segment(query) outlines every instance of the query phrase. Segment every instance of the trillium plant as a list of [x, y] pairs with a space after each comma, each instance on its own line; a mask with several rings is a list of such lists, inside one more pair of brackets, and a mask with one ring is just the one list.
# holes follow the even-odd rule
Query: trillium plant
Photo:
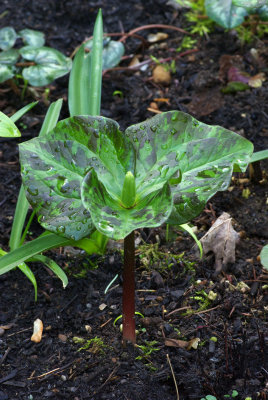
[[124, 239], [123, 308], [123, 340], [135, 343], [134, 242], [134, 231], [139, 228], [160, 226], [164, 223], [179, 225], [189, 221], [201, 212], [209, 198], [218, 191], [227, 189], [235, 164], [243, 171], [247, 167], [253, 148], [251, 142], [228, 130], [217, 126], [209, 126], [180, 111], [170, 111], [156, 116], [143, 122], [129, 127], [125, 132], [121, 132], [116, 121], [104, 117], [83, 115], [71, 117], [59, 122], [45, 137], [38, 137], [20, 144], [20, 156], [23, 182], [29, 202], [37, 211], [41, 225], [47, 230], [73, 240], [78, 240], [90, 235], [95, 228], [113, 240]]

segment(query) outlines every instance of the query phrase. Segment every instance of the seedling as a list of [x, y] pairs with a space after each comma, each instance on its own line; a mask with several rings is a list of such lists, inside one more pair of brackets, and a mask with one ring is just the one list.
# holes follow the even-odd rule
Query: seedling
[[91, 339], [87, 340], [77, 337], [73, 337], [74, 344], [75, 343], [83, 344], [83, 346], [78, 349], [79, 352], [83, 350], [87, 350], [94, 354], [100, 354], [104, 355], [105, 354], [105, 350], [111, 348], [110, 346], [104, 344], [103, 340], [100, 338], [98, 338], [97, 336]]

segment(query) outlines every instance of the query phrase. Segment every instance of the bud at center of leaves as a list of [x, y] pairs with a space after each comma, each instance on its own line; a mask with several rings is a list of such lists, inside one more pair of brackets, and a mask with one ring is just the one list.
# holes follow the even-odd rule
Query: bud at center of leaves
[[128, 171], [125, 176], [123, 186], [121, 198], [123, 208], [131, 208], [135, 205], [136, 195], [136, 191], [135, 178], [131, 171]]

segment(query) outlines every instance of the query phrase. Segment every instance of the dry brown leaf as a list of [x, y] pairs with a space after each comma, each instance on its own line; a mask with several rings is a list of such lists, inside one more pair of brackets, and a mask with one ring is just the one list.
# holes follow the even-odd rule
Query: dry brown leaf
[[211, 252], [213, 252], [215, 256], [215, 269], [217, 274], [229, 263], [235, 263], [235, 249], [240, 237], [238, 233], [233, 229], [231, 217], [228, 213], [224, 212], [215, 222], [206, 234], [200, 240], [202, 244], [203, 248], [204, 254]]
[[200, 338], [194, 338], [189, 341], [179, 340], [177, 339], [165, 338], [165, 345], [171, 347], [176, 347], [183, 348], [189, 350], [192, 348], [197, 350], [198, 344], [200, 342]]
[[190, 113], [197, 117], [205, 116], [210, 114], [223, 106], [225, 101], [223, 96], [220, 91], [219, 86], [214, 88], [208, 88], [199, 92], [196, 92], [194, 96], [192, 101], [188, 104], [186, 106]]

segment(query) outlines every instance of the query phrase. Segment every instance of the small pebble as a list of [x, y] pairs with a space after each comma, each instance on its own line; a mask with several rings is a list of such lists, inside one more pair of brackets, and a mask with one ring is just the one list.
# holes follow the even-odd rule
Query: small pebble
[[0, 328], [0, 336], [3, 336], [5, 332], [6, 331], [2, 328]]
[[61, 341], [64, 343], [67, 342], [67, 336], [63, 334], [59, 334], [58, 337], [60, 340]]

